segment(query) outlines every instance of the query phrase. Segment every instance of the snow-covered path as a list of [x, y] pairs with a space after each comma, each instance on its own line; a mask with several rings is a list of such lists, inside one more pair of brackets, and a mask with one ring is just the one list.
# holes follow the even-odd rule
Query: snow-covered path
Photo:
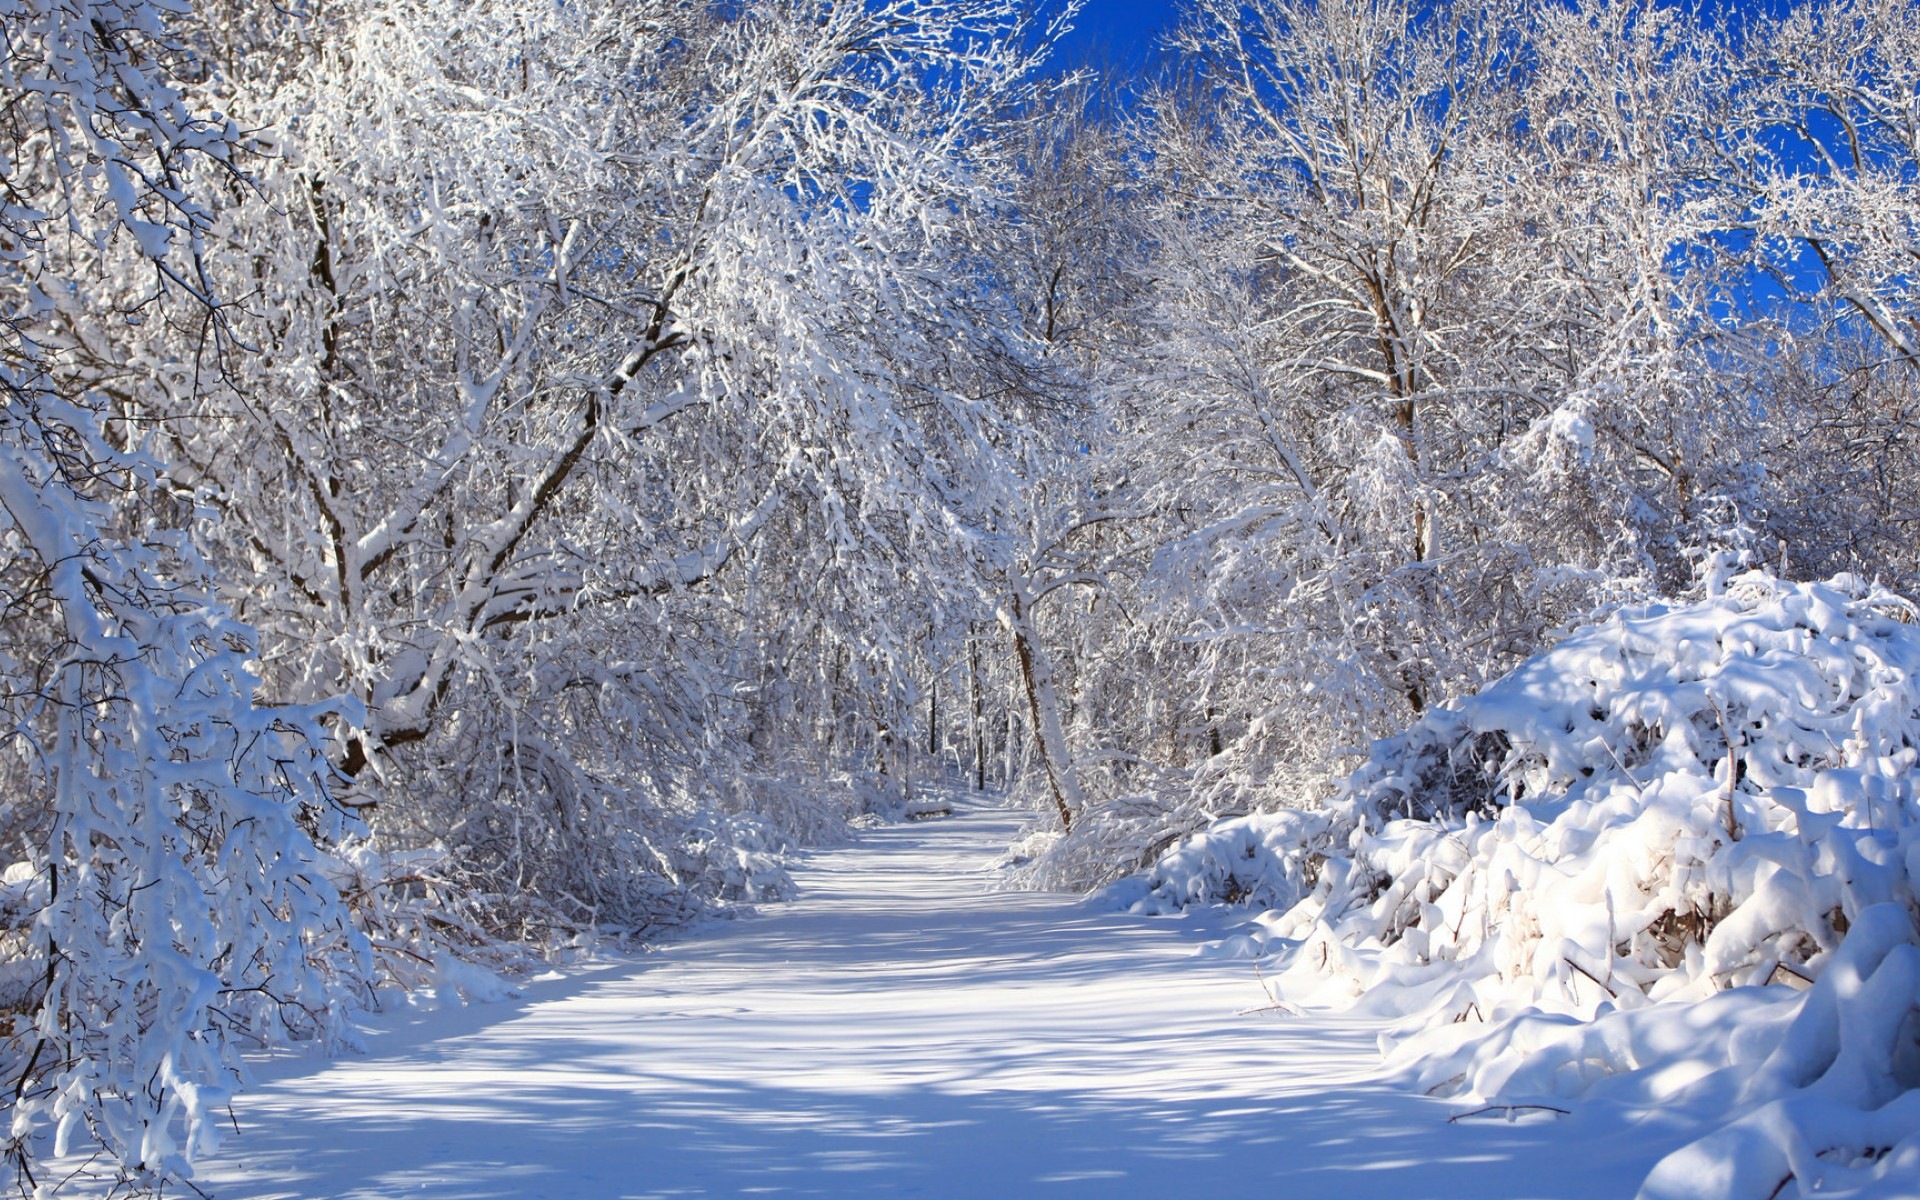
[[243, 1132], [203, 1166], [199, 1184], [219, 1199], [425, 1197], [935, 1196], [1456, 1197], [1623, 1197], [1670, 1141], [1617, 1127], [1599, 1136], [1574, 1123], [1445, 1122], [1452, 1109], [1381, 1084], [1370, 1026], [1254, 1013], [1264, 994], [1248, 964], [1194, 956], [1201, 934], [1191, 923], [1102, 913], [1069, 897], [986, 892], [987, 868], [1018, 822], [1004, 810], [963, 808], [953, 819], [872, 830], [857, 846], [814, 854], [799, 866], [800, 900], [709, 929], [658, 954], [530, 986], [519, 1001], [381, 1019], [363, 1057], [272, 1065], [237, 1107]]

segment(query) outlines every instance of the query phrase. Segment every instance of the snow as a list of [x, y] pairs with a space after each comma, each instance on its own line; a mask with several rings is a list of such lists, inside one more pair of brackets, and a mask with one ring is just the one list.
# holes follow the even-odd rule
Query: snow
[[[1143, 920], [1068, 896], [994, 890], [993, 863], [1026, 816], [960, 794], [953, 817], [871, 829], [857, 845], [812, 854], [795, 870], [797, 901], [704, 928], [659, 952], [531, 981], [513, 1001], [371, 1018], [364, 1055], [327, 1062], [292, 1057], [256, 1063], [257, 1085], [235, 1103], [241, 1133], [199, 1162], [196, 1185], [225, 1200], [716, 1196], [1117, 1196], [1238, 1194], [1278, 1188], [1299, 1200], [1388, 1196], [1619, 1198], [1680, 1140], [1657, 1121], [1635, 1128], [1593, 1116], [1447, 1119], [1463, 1111], [1382, 1078], [1378, 1019], [1282, 1016], [1249, 964], [1198, 952], [1221, 932], [1204, 914]], [[96, 1196], [98, 1184], [76, 1183], [62, 1195]]]
[[1268, 908], [1234, 943], [1243, 954], [1277, 953], [1277, 994], [1288, 1003], [1400, 1018], [1393, 1060], [1419, 1091], [1475, 1102], [1664, 1113], [1697, 1126], [1695, 1140], [1661, 1161], [1639, 1191], [1644, 1200], [1778, 1200], [1800, 1195], [1920, 1196], [1920, 936], [1915, 881], [1920, 875], [1920, 631], [1911, 602], [1848, 577], [1796, 585], [1755, 572], [1692, 606], [1649, 605], [1575, 632], [1482, 691], [1380, 743], [1324, 810], [1262, 814], [1224, 822], [1177, 847], [1109, 898], [1144, 914], [1216, 900], [1246, 900]]

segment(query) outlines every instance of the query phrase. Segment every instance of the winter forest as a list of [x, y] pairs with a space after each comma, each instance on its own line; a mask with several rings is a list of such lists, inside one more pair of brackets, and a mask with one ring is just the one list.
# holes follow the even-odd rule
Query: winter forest
[[1411, 1091], [1555, 1112], [1602, 1092], [1690, 1106], [1699, 1128], [1638, 1185], [1646, 1198], [1920, 1195], [1920, 477], [1920, 12], [1910, 0], [1813, 0], [1707, 9], [1645, 0], [1193, 0], [1139, 68], [1080, 67], [1054, 51], [1078, 6], [1025, 0], [0, 0], [0, 1062], [7, 1186], [55, 1196], [57, 1157], [98, 1151], [136, 1189], [172, 1185], [245, 1100], [243, 1053], [350, 1045], [355, 1020], [425, 988], [464, 995], [793, 891], [788, 857], [977, 791], [1027, 814], [1000, 850], [999, 887], [1097, 895], [1133, 918], [1231, 904], [1285, 1004], [1410, 1018], [1392, 1053]]

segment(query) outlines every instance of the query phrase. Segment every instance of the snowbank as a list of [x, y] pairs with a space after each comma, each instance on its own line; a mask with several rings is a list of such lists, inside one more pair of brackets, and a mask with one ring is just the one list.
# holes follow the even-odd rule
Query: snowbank
[[1920, 875], [1920, 635], [1913, 603], [1845, 576], [1822, 584], [1793, 584], [1751, 574], [1698, 605], [1635, 609], [1573, 635], [1455, 708], [1433, 711], [1400, 736], [1381, 743], [1323, 811], [1260, 814], [1223, 823], [1182, 843], [1115, 895], [1140, 912], [1237, 899], [1262, 905], [1261, 939], [1290, 951], [1280, 985], [1292, 1002], [1350, 1005], [1411, 1017], [1396, 1055], [1424, 1090], [1469, 1099], [1556, 1104], [1600, 1092], [1695, 1113], [1714, 1130], [1658, 1166], [1643, 1198], [1912, 1195], [1920, 1173], [1920, 957], [1915, 882]]

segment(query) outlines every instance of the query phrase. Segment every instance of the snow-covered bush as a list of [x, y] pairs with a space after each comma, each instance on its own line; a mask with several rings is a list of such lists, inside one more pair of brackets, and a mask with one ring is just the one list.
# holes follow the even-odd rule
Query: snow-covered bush
[[[1283, 983], [1290, 998], [1416, 1015], [1428, 1031], [1401, 1050], [1428, 1091], [1508, 1098], [1579, 1095], [1605, 1078], [1628, 1075], [1667, 1098], [1682, 1092], [1736, 1124], [1660, 1167], [1646, 1194], [1768, 1198], [1789, 1174], [1809, 1191], [1819, 1170], [1883, 1178], [1920, 1152], [1911, 1099], [1881, 1107], [1920, 1082], [1920, 953], [1914, 925], [1920, 861], [1920, 635], [1912, 602], [1849, 577], [1802, 585], [1749, 573], [1697, 605], [1639, 607], [1577, 632], [1484, 690], [1381, 743], [1322, 811], [1247, 816], [1192, 837], [1116, 894], [1143, 911], [1240, 898], [1267, 905], [1262, 936], [1291, 948]], [[1723, 1144], [1798, 1128], [1780, 1153], [1787, 1166], [1761, 1181], [1746, 1155], [1730, 1166]], [[1850, 1141], [1832, 1135], [1834, 1103], [1875, 1114]], [[1707, 1043], [1718, 1071], [1708, 1081], [1660, 1069], [1701, 1055]]]
[[1239, 904], [1271, 911], [1290, 910], [1306, 898], [1311, 869], [1308, 859], [1324, 861], [1330, 814], [1317, 810], [1281, 809], [1221, 822], [1203, 833], [1185, 839], [1159, 857], [1148, 876], [1137, 876], [1112, 888], [1110, 893], [1142, 911], [1168, 911], [1199, 904]]

